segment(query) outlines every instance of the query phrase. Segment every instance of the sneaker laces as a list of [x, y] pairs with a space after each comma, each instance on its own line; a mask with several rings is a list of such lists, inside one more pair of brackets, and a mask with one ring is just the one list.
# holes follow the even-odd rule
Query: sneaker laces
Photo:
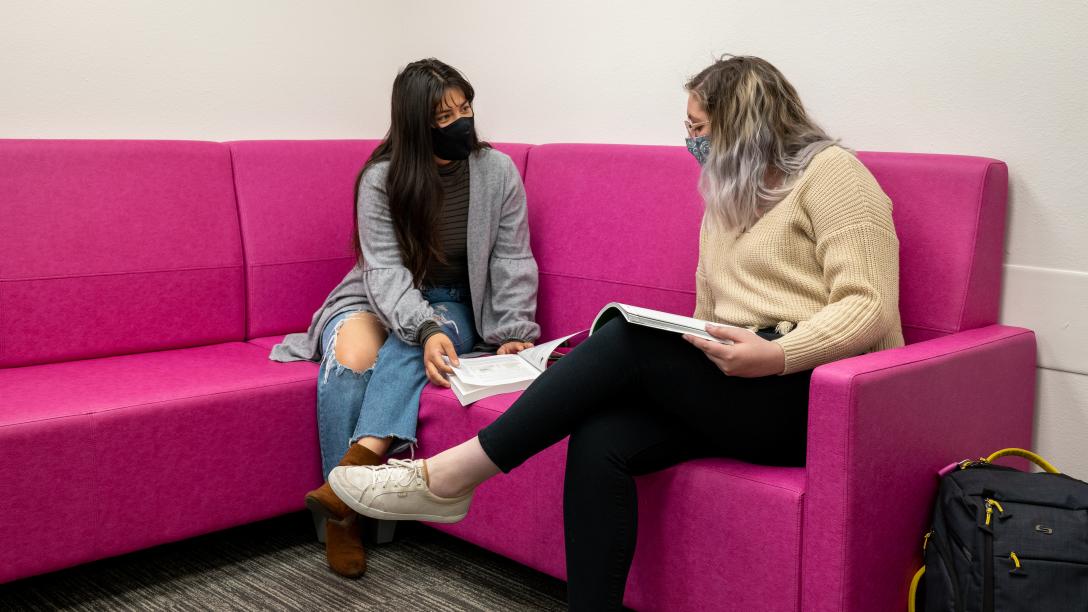
[[390, 483], [400, 487], [407, 487], [416, 479], [423, 480], [422, 470], [423, 466], [423, 461], [395, 459], [390, 459], [387, 464], [371, 467], [374, 473], [374, 484], [386, 489]]

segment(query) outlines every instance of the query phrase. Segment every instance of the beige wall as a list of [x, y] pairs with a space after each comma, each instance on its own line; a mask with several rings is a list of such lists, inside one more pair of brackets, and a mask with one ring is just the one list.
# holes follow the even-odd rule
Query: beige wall
[[956, 1], [919, 8], [917, 3], [834, 1], [816, 3], [713, 0], [662, 3], [553, 1], [548, 3], [462, 2], [233, 1], [64, 3], [6, 0], [0, 7], [0, 137], [190, 138], [194, 139], [379, 137], [387, 126], [389, 85], [397, 69], [412, 59], [435, 55], [463, 69], [478, 89], [478, 126], [492, 140], [535, 142], [571, 141], [681, 144], [684, 104], [683, 81], [721, 52], [757, 54], [773, 61], [792, 79], [817, 119], [849, 145], [859, 149], [973, 154], [1000, 158], [1010, 165], [1011, 205], [1003, 320], [1039, 331], [1041, 367], [1036, 446], [1066, 471], [1088, 479], [1088, 271], [1088, 209], [1082, 180], [1088, 166], [1088, 121], [1081, 115], [1088, 102], [1084, 63], [1088, 55], [1088, 4], [1081, 2]]

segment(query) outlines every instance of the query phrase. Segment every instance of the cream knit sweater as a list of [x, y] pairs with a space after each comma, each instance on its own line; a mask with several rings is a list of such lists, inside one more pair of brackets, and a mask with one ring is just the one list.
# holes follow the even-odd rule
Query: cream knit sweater
[[754, 328], [777, 327], [779, 331], [793, 330], [776, 341], [785, 352], [785, 374], [806, 370], [845, 357], [904, 345], [898, 308], [898, 242], [891, 216], [892, 204], [868, 170], [849, 152], [834, 145], [815, 156], [790, 193], [745, 233], [719, 231], [704, 217], [697, 274], [696, 318]]

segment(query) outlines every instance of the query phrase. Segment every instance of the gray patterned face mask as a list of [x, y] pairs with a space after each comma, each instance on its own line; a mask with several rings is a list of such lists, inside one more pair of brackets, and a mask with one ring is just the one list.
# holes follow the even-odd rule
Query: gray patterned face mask
[[686, 144], [689, 151], [695, 158], [700, 165], [704, 165], [710, 153], [710, 141], [708, 137], [703, 135], [699, 136], [686, 138]]

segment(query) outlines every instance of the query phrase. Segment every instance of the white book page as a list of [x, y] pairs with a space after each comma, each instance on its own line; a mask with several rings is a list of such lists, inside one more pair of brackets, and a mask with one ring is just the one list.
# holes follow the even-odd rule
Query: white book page
[[460, 359], [460, 365], [453, 368], [455, 373], [460, 380], [469, 385], [482, 386], [490, 386], [535, 379], [540, 373], [527, 362], [516, 355], [496, 355], [483, 357]]
[[706, 330], [707, 324], [724, 327], [736, 327], [728, 325], [720, 324], [651, 309], [617, 303], [610, 303], [600, 312], [594, 322], [595, 329], [602, 317], [612, 310], [618, 310], [622, 316], [632, 323], [681, 334], [688, 334], [708, 340], [726, 344], [732, 344], [732, 340], [721, 340], [713, 337]]
[[623, 305], [623, 308], [630, 314], [652, 320], [663, 321], [670, 324], [688, 328], [701, 333], [705, 334], [705, 328], [707, 324], [716, 325], [724, 327], [733, 327], [692, 318], [635, 306]]
[[542, 372], [546, 369], [548, 359], [554, 350], [559, 347], [562, 343], [579, 334], [584, 332], [579, 332], [524, 350], [517, 354], [519, 356], [539, 371]]

